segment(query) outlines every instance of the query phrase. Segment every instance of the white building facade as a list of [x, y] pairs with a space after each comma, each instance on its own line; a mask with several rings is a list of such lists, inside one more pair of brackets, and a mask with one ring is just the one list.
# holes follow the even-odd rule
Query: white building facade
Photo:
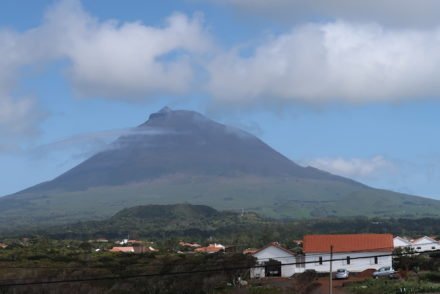
[[415, 240], [409, 240], [405, 238], [398, 236], [396, 236], [393, 241], [394, 243], [394, 248], [404, 248], [411, 249], [415, 252], [419, 252], [418, 253], [430, 251], [440, 250], [440, 242], [436, 240], [433, 238], [426, 236], [419, 238]]
[[[398, 243], [394, 243], [401, 240], [394, 240], [392, 234], [340, 234], [338, 235], [308, 235], [304, 236], [303, 249], [304, 254], [296, 254], [282, 247], [277, 243], [272, 243], [252, 254], [257, 260], [257, 266], [250, 271], [251, 278], [259, 278], [275, 276], [278, 277], [290, 277], [295, 274], [304, 272], [306, 270], [314, 270], [321, 273], [328, 273], [330, 270], [330, 260], [332, 260], [332, 270], [334, 273], [338, 269], [345, 269], [351, 272], [360, 272], [370, 269], [376, 270], [382, 267], [392, 267], [393, 258], [392, 254], [396, 244], [406, 246], [406, 242]], [[334, 251], [331, 257], [330, 250]]]
[[[330, 260], [332, 260], [332, 270], [335, 271], [340, 268], [346, 269], [351, 272], [361, 272], [368, 269], [378, 269], [385, 266], [392, 266], [393, 236], [389, 234], [341, 234], [337, 235], [308, 235], [304, 237], [305, 270], [314, 270], [318, 272], [330, 272]], [[331, 259], [330, 253], [331, 249], [333, 252]]]
[[393, 244], [394, 248], [412, 248], [412, 244], [411, 241], [405, 238], [399, 236], [395, 236], [393, 240]]
[[429, 251], [440, 250], [440, 242], [430, 237], [426, 236], [423, 237], [412, 241], [412, 248], [413, 248], [415, 252], [425, 252]]
[[[391, 251], [387, 252], [339, 252], [333, 254], [332, 269], [334, 273], [338, 269], [345, 269], [351, 272], [361, 272], [367, 269], [373, 269], [377, 270], [381, 267], [392, 265], [392, 260]], [[305, 268], [307, 270], [314, 270], [318, 272], [329, 272], [330, 268], [330, 252], [323, 252], [321, 253], [306, 253], [305, 258], [306, 263]], [[389, 256], [382, 256], [387, 255]]]
[[272, 243], [254, 253], [253, 255], [257, 260], [257, 267], [251, 269], [250, 274], [251, 278], [260, 278], [272, 276], [286, 277], [290, 277], [296, 273], [294, 272], [300, 272], [300, 270], [295, 271], [296, 267], [295, 265], [296, 261], [296, 258], [294, 253], [282, 247], [276, 243]]

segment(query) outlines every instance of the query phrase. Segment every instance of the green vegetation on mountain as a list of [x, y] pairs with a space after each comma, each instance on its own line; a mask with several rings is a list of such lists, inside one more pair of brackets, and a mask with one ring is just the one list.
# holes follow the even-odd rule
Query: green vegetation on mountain
[[174, 243], [173, 247], [177, 244], [177, 240], [197, 241], [203, 244], [216, 241], [222, 243], [237, 246], [239, 250], [249, 247], [259, 247], [273, 241], [277, 241], [290, 248], [294, 245], [291, 240], [302, 239], [305, 234], [334, 233], [390, 233], [397, 235], [417, 237], [425, 235], [434, 236], [440, 236], [440, 218], [432, 218], [411, 219], [407, 218], [389, 218], [385, 219], [360, 217], [292, 220], [281, 220], [264, 218], [253, 212], [238, 213], [232, 212], [221, 212], [206, 206], [185, 204], [177, 204], [173, 205], [147, 205], [124, 209], [106, 220], [81, 222], [65, 225], [60, 225], [37, 229], [13, 230], [3, 235], [16, 236], [24, 236], [33, 235], [62, 240], [68, 239], [85, 240], [94, 239], [103, 237], [113, 239], [133, 238], [150, 240], [162, 243]]

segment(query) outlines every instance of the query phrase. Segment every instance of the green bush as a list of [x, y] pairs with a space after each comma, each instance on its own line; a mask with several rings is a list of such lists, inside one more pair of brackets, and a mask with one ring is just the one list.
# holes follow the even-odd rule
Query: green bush
[[420, 280], [425, 281], [440, 283], [440, 272], [427, 272], [429, 273], [420, 274], [419, 276]]

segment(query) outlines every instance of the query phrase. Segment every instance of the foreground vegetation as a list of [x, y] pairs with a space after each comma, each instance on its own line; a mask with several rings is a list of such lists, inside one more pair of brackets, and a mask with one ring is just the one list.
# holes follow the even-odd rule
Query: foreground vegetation
[[[0, 235], [0, 241], [9, 246], [0, 250], [0, 293], [59, 293], [68, 289], [72, 293], [280, 293], [287, 290], [293, 293], [307, 293], [309, 288], [317, 285], [314, 276], [300, 275], [282, 285], [255, 281], [241, 288], [237, 278], [248, 281], [249, 273], [248, 268], [254, 264], [254, 258], [240, 254], [247, 247], [259, 248], [275, 240], [291, 250], [301, 250], [293, 240], [300, 239], [306, 234], [331, 233], [389, 233], [405, 236], [440, 235], [440, 220], [433, 218], [413, 219], [391, 218], [385, 219], [360, 217], [352, 218], [330, 218], [310, 220], [277, 220], [264, 218], [254, 213], [221, 212], [206, 206], [181, 204], [165, 206], [152, 205], [135, 207], [123, 210], [107, 220], [78, 223], [32, 230], [13, 231]], [[381, 280], [375, 281], [369, 280], [351, 285], [347, 289], [356, 294], [393, 293], [402, 287], [414, 292], [406, 293], [426, 293], [439, 291], [440, 255], [414, 255], [397, 258], [394, 266], [401, 274], [402, 280], [395, 281]], [[133, 239], [148, 240], [159, 252], [138, 254], [108, 253], [115, 241], [129, 237]], [[178, 246], [180, 240], [199, 243], [203, 245], [216, 242], [227, 245], [227, 253], [205, 255], [192, 253]], [[71, 280], [68, 282], [36, 285], [4, 286], [8, 284], [59, 280]], [[97, 242], [97, 238], [105, 238], [110, 242]]]
[[440, 280], [437, 278], [432, 278], [440, 276], [438, 272], [427, 272], [417, 277], [412, 277], [406, 280], [399, 280], [397, 281], [381, 279], [383, 280], [376, 280], [370, 279], [366, 281], [354, 284], [349, 287], [349, 291], [354, 294], [375, 294], [379, 293], [384, 294], [407, 293], [409, 294], [422, 293], [440, 293]]
[[[34, 238], [21, 241], [4, 249], [0, 250], [0, 293], [132, 293], [211, 293], [215, 291], [222, 291], [236, 284], [238, 278], [247, 279], [247, 268], [253, 265], [255, 260], [251, 257], [240, 254], [228, 254], [194, 255], [172, 254], [164, 252], [140, 254], [125, 254], [95, 251], [96, 246], [105, 246], [86, 242], [72, 241], [62, 241]], [[7, 286], [2, 285], [14, 283], [25, 283], [47, 281], [66, 281], [72, 282], [35, 285]], [[86, 279], [97, 279], [91, 282]]]
[[[318, 287], [320, 279], [328, 279], [310, 271], [285, 280], [273, 279], [249, 280], [249, 268], [255, 265], [254, 257], [235, 253], [201, 254], [178, 254], [162, 246], [159, 252], [140, 254], [111, 253], [105, 250], [113, 246], [111, 243], [85, 242], [74, 240], [54, 240], [43, 238], [27, 238], [18, 240], [6, 240], [9, 246], [0, 250], [0, 293], [105, 293], [246, 293], [291, 293], [302, 294], [309, 293]], [[363, 281], [352, 283], [343, 288], [347, 293], [360, 294], [393, 294], [403, 288], [409, 293], [436, 293], [440, 291], [440, 255], [427, 254], [397, 257], [394, 266], [400, 273], [401, 279], [397, 280], [380, 279], [376, 280], [369, 278]], [[40, 284], [26, 285], [34, 282], [44, 282]], [[23, 285], [9, 285], [18, 283]]]

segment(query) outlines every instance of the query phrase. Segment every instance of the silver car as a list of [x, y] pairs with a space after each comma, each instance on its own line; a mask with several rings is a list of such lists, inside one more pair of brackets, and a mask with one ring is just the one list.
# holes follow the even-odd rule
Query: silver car
[[385, 266], [387, 267], [382, 267], [377, 270], [378, 271], [373, 272], [372, 276], [375, 278], [383, 277], [387, 277], [392, 279], [397, 277], [397, 274], [393, 268], [389, 266]]
[[349, 275], [349, 274], [348, 270], [344, 269], [339, 269], [336, 271], [335, 278], [336, 279], [348, 279]]

